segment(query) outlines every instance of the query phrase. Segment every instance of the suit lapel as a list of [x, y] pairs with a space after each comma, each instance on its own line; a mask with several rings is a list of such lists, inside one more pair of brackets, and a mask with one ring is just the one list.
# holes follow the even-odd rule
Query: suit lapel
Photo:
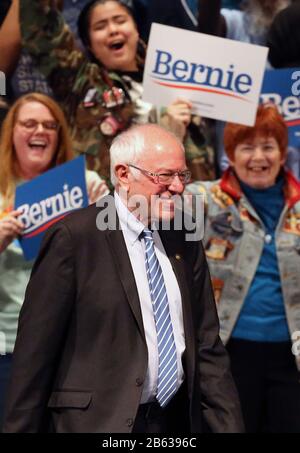
[[123, 235], [122, 231], [117, 224], [117, 230], [107, 230], [107, 238], [117, 270], [119, 274], [121, 282], [127, 297], [130, 306], [143, 339], [145, 340], [145, 336], [139, 297], [133, 272], [125, 241]]

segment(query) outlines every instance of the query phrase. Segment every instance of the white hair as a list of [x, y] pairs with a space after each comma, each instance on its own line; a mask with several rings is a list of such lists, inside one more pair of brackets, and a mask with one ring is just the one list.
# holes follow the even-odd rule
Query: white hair
[[[117, 182], [117, 178], [115, 172], [115, 168], [117, 164], [136, 164], [145, 152], [145, 131], [148, 130], [149, 132], [153, 129], [152, 133], [154, 137], [161, 131], [171, 135], [178, 143], [182, 148], [183, 153], [185, 152], [182, 144], [174, 134], [154, 124], [149, 124], [145, 125], [137, 125], [130, 128], [126, 131], [121, 133], [114, 139], [110, 148], [110, 178], [113, 185], [115, 186]], [[132, 173], [137, 175], [139, 171], [132, 169]]]

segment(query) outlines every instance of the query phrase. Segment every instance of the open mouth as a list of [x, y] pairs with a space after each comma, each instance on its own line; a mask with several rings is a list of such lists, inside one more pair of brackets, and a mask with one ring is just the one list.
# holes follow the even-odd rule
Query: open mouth
[[43, 151], [47, 147], [47, 143], [43, 140], [33, 140], [29, 142], [29, 147], [33, 150]]
[[110, 50], [121, 50], [124, 46], [125, 42], [123, 41], [117, 41], [115, 42], [114, 42], [110, 44], [108, 45], [110, 46], [108, 46]]
[[260, 174], [268, 170], [269, 167], [265, 166], [261, 166], [259, 167], [253, 167], [249, 169], [252, 172], [258, 174]]

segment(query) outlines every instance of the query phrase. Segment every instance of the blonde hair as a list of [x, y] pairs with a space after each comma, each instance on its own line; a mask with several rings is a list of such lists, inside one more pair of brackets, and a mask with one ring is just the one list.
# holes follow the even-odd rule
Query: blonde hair
[[66, 119], [63, 112], [57, 103], [53, 99], [46, 95], [39, 93], [30, 93], [19, 98], [11, 107], [2, 125], [0, 140], [0, 194], [3, 198], [2, 208], [10, 207], [13, 202], [16, 184], [19, 177], [17, 161], [13, 140], [13, 133], [19, 111], [21, 107], [29, 102], [37, 102], [47, 107], [59, 125], [58, 136], [58, 142], [57, 149], [51, 167], [53, 167], [71, 160], [74, 156], [72, 149], [72, 144]]

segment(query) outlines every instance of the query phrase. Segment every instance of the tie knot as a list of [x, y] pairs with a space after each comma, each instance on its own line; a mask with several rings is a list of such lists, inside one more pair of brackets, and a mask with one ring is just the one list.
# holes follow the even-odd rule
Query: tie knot
[[146, 228], [142, 231], [141, 236], [142, 238], [146, 240], [150, 240], [153, 241], [153, 234], [151, 230], [147, 228]]

